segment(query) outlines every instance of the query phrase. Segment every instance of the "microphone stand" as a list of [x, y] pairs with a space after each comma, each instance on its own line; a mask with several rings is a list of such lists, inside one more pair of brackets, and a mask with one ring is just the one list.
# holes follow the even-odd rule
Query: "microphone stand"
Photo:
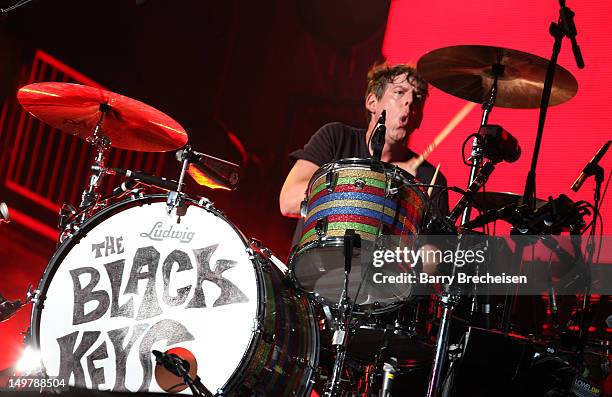
[[548, 65], [541, 100], [537, 134], [533, 152], [530, 170], [527, 177], [523, 199], [523, 203], [528, 205], [532, 211], [535, 207], [536, 183], [536, 168], [541, 145], [544, 127], [551, 94], [554, 77], [563, 37], [568, 37], [572, 42], [572, 47], [578, 68], [583, 68], [584, 64], [581, 53], [575, 38], [577, 33], [573, 18], [575, 14], [572, 10], [565, 6], [565, 0], [559, 0], [560, 6], [560, 15], [557, 23], [552, 22], [549, 28], [549, 33], [554, 37], [554, 41], [552, 55]]
[[[565, 0], [559, 0], [560, 8], [558, 23], [550, 23], [549, 32], [554, 38], [552, 54], [550, 61], [549, 61], [542, 94], [536, 139], [533, 152], [530, 169], [526, 180], [522, 203], [526, 205], [531, 212], [535, 209], [536, 191], [536, 171], [546, 118], [547, 112], [549, 105], [557, 62], [561, 47], [563, 37], [567, 37], [571, 39], [577, 65], [580, 69], [584, 67], [584, 63], [578, 46], [575, 37], [577, 33], [573, 18], [575, 13], [565, 6]], [[511, 318], [516, 295], [508, 291], [505, 299], [502, 323], [502, 329], [504, 333], [510, 332]], [[522, 259], [525, 244], [517, 244], [512, 265], [514, 266], [513, 271], [519, 266]], [[517, 228], [513, 228], [513, 234], [526, 234], [529, 230], [523, 232]]]
[[[589, 164], [584, 171], [587, 177], [592, 175], [595, 177], [594, 204], [595, 211], [593, 215], [593, 219], [586, 246], [586, 255], [585, 266], [590, 275], [591, 264], [593, 264], [595, 248], [595, 236], [598, 216], [597, 215], [599, 208], [601, 196], [601, 189], [604, 179], [604, 169], [598, 164]], [[581, 307], [579, 325], [579, 359], [582, 359], [588, 335], [588, 329], [591, 323], [590, 309], [591, 299], [590, 276], [589, 282], [585, 285]]]

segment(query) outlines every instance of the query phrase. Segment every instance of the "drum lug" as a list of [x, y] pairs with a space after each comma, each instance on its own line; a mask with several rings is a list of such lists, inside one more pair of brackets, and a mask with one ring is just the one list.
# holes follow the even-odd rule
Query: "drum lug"
[[328, 172], [326, 175], [326, 182], [325, 182], [327, 190], [332, 193], [337, 183], [338, 177], [338, 173], [336, 172]]
[[198, 203], [201, 207], [208, 211], [210, 211], [214, 209], [214, 205], [212, 201], [209, 199], [205, 197], [202, 197], [200, 196]]
[[392, 186], [388, 188], [387, 195], [385, 195], [389, 198], [392, 198], [396, 196], [399, 191], [399, 187], [395, 186], [396, 187]]
[[321, 238], [327, 233], [328, 224], [328, 220], [327, 217], [325, 217], [318, 220], [317, 221], [315, 227], [316, 234]]
[[294, 360], [296, 364], [299, 368], [303, 369], [311, 367], [308, 361], [308, 360], [303, 357], [299, 356], [301, 357], [296, 357]]
[[308, 209], [308, 201], [305, 199], [301, 202], [300, 207], [300, 214], [302, 218], [306, 218], [307, 217]]
[[269, 262], [271, 256], [271, 252], [265, 247], [261, 241], [255, 238], [251, 238], [249, 241], [249, 245], [246, 249], [246, 251], [249, 255], [250, 260], [260, 259], [263, 263], [261, 267], [265, 270], [269, 270], [269, 267], [264, 265]]
[[141, 188], [138, 188], [130, 192], [130, 198], [131, 200], [135, 200], [144, 198], [144, 193]]
[[366, 184], [365, 180], [361, 178], [357, 178], [354, 183], [354, 185], [357, 190], [361, 190], [364, 188]]
[[41, 291], [37, 289], [38, 290], [31, 290], [29, 287], [28, 290], [26, 294], [26, 302], [29, 303], [31, 302], [37, 304], [42, 305], [45, 299], [45, 297], [41, 295]]
[[275, 334], [264, 331], [260, 331], [261, 336], [263, 340], [267, 343], [272, 344], [275, 340], [276, 339]]

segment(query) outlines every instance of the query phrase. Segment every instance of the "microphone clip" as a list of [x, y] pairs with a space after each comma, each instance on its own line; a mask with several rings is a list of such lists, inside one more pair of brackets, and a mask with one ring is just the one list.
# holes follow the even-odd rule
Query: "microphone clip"
[[381, 161], [382, 153], [385, 141], [386, 128], [385, 124], [386, 120], [386, 110], [383, 110], [380, 115], [376, 125], [372, 134], [371, 143], [372, 147], [373, 159], [376, 161]]

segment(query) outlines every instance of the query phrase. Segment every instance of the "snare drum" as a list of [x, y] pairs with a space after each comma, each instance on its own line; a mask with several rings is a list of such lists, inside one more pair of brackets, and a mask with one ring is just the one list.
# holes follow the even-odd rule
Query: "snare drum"
[[[428, 200], [425, 191], [415, 185], [416, 179], [400, 168], [386, 163], [374, 162], [369, 159], [344, 159], [323, 166], [313, 176], [309, 184], [306, 200], [304, 227], [301, 238], [290, 257], [292, 275], [298, 287], [310, 293], [327, 305], [338, 302], [344, 283], [344, 237], [347, 230], [351, 229], [361, 237], [361, 248], [354, 249], [352, 269], [349, 278], [349, 294], [352, 300], [356, 292], [360, 292], [354, 303], [359, 306], [372, 305], [378, 310], [391, 304], [406, 300], [411, 294], [412, 287], [408, 284], [399, 286], [377, 285], [373, 280], [371, 256], [361, 255], [371, 249], [382, 236], [414, 236], [420, 232]], [[386, 271], [399, 272], [387, 268]]]
[[155, 363], [151, 351], [179, 347], [189, 350], [197, 361], [198, 375], [209, 390], [226, 396], [304, 396], [309, 395], [312, 375], [318, 361], [318, 332], [312, 307], [306, 296], [286, 286], [286, 276], [270, 261], [252, 249], [243, 235], [218, 211], [205, 201], [196, 202], [187, 198], [185, 215], [168, 214], [164, 195], [156, 195], [127, 200], [108, 207], [85, 222], [77, 233], [62, 244], [50, 262], [39, 286], [39, 295], [33, 309], [30, 342], [39, 352], [44, 373], [66, 379], [74, 387], [117, 392], [163, 392], [153, 376]]

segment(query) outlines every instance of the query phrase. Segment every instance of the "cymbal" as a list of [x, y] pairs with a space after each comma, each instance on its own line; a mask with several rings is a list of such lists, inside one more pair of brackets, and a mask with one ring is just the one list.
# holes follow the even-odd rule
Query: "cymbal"
[[[522, 196], [511, 192], [484, 192], [476, 192], [473, 196], [474, 206], [482, 211], [497, 210], [506, 206], [509, 205], [518, 203], [522, 198]], [[535, 207], [539, 208], [547, 203], [547, 200], [537, 199], [536, 197]]]
[[[441, 90], [454, 96], [476, 103], [482, 103], [487, 100], [493, 82], [492, 65], [499, 63], [506, 68], [498, 80], [498, 91], [495, 106], [510, 108], [539, 108], [547, 69], [549, 61], [541, 57], [520, 51], [498, 47], [478, 45], [460, 45], [436, 49], [426, 54], [419, 59], [417, 67], [419, 74], [432, 85]], [[572, 73], [557, 64], [550, 100], [550, 107], [567, 101], [577, 94], [578, 84]]]
[[107, 104], [110, 108], [105, 115], [102, 126], [103, 135], [110, 139], [110, 146], [122, 149], [147, 152], [163, 152], [177, 149], [186, 144], [188, 137], [184, 129], [175, 121], [165, 114], [142, 102], [99, 88], [69, 83], [44, 82], [27, 85], [18, 91], [17, 98], [25, 110], [48, 125], [91, 142], [94, 129], [102, 114], [101, 105]]

